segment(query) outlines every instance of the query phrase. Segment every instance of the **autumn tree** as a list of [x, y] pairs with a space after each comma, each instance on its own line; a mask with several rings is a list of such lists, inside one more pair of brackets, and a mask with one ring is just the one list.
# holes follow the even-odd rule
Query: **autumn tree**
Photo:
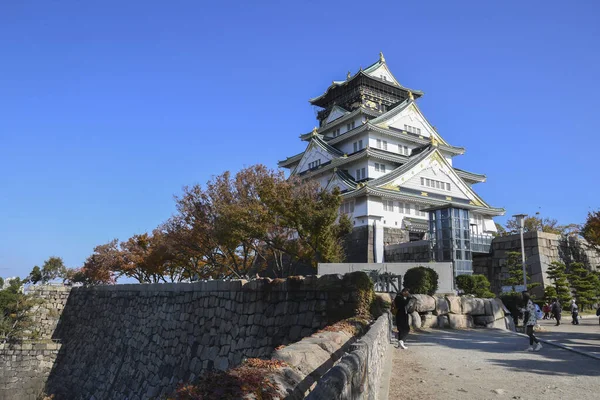
[[115, 239], [105, 244], [101, 245], [95, 247], [92, 254], [85, 260], [80, 272], [84, 275], [80, 278], [86, 285], [109, 284], [115, 284], [118, 272], [122, 263], [122, 259], [118, 244], [118, 240]]
[[[531, 216], [524, 219], [524, 232], [539, 231], [549, 233], [560, 234], [564, 233], [567, 228], [566, 226], [559, 225], [556, 219], [547, 218], [543, 218], [535, 216]], [[516, 218], [513, 217], [506, 222], [506, 230], [512, 234], [520, 233], [520, 226]]]
[[586, 221], [581, 230], [581, 235], [585, 238], [589, 245], [595, 249], [596, 251], [600, 251], [600, 210], [592, 212], [589, 212]]
[[548, 268], [546, 272], [548, 277], [553, 283], [554, 292], [548, 292], [549, 295], [554, 294], [553, 298], [558, 298], [561, 304], [565, 304], [569, 302], [571, 295], [568, 279], [567, 280], [566, 266], [562, 263], [557, 261], [553, 261]]
[[167, 222], [164, 227], [168, 240], [173, 242], [175, 251], [180, 259], [191, 260], [199, 267], [199, 276], [244, 276], [260, 265], [264, 266], [268, 262], [274, 262], [277, 274], [286, 275], [294, 262], [301, 261], [314, 266], [319, 262], [343, 260], [342, 236], [351, 229], [347, 217], [339, 218], [340, 191], [329, 192], [321, 190], [316, 183], [302, 182], [293, 178], [287, 181], [282, 173], [270, 170], [260, 164], [241, 170], [234, 176], [227, 172], [210, 180], [204, 189], [200, 185], [184, 188], [184, 194], [176, 199], [178, 213]]

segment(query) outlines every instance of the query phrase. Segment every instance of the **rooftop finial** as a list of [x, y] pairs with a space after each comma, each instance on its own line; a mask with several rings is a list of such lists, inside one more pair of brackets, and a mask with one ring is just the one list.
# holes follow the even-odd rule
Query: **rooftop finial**
[[351, 73], [349, 70], [347, 73], [347, 79], [349, 80], [351, 77]]
[[385, 62], [385, 59], [382, 51], [381, 53], [380, 51], [379, 56], [379, 61], [381, 62]]
[[413, 93], [409, 90], [408, 92], [408, 96], [410, 100], [414, 101], [414, 97]]
[[438, 141], [436, 137], [434, 136], [436, 135], [431, 135], [430, 140], [431, 138], [431, 145], [434, 147], [438, 147], [439, 142]]
[[315, 136], [318, 134], [318, 130], [316, 126], [313, 128], [312, 135]]

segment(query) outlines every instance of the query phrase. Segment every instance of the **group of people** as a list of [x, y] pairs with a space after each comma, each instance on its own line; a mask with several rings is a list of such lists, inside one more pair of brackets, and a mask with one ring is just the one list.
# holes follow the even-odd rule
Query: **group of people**
[[[525, 291], [522, 296], [525, 307], [520, 310], [524, 316], [523, 324], [526, 328], [526, 333], [529, 338], [529, 347], [525, 350], [530, 351], [539, 351], [543, 348], [541, 344], [534, 333], [534, 328], [537, 323], [538, 318], [546, 319], [551, 318], [556, 319], [556, 326], [560, 325], [562, 310], [560, 302], [555, 298], [551, 304], [544, 304], [542, 317], [538, 306], [533, 302], [529, 293]], [[415, 301], [408, 288], [403, 288], [400, 293], [396, 295], [393, 304], [395, 311], [396, 324], [398, 331], [398, 340], [396, 344], [397, 348], [407, 349], [405, 341], [410, 331], [409, 316], [414, 310]], [[579, 311], [575, 299], [573, 299], [570, 306], [573, 322], [574, 325], [579, 325]], [[600, 317], [600, 307], [597, 313]]]
[[[550, 304], [546, 303], [543, 307], [543, 319], [556, 319], [556, 326], [560, 325], [562, 314], [562, 307], [559, 301], [555, 298]], [[573, 299], [569, 308], [571, 313], [572, 319], [572, 324], [579, 325], [579, 311], [578, 306], [575, 299]]]

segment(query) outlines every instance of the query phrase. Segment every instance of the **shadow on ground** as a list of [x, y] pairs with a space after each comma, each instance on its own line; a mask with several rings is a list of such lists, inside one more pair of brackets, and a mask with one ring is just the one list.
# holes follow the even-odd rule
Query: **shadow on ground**
[[[504, 331], [487, 329], [477, 330], [438, 330], [434, 329], [429, 331], [422, 331], [410, 335], [409, 340], [410, 345], [415, 347], [437, 345], [460, 350], [489, 353], [490, 357], [487, 361], [496, 365], [518, 371], [526, 371], [547, 376], [557, 375], [572, 376], [600, 376], [600, 364], [598, 360], [550, 345], [546, 344], [540, 352], [533, 353], [524, 351], [529, 344], [528, 338]], [[576, 335], [585, 335], [587, 340], [598, 335], [581, 333]], [[551, 340], [548, 333], [539, 334], [540, 338]], [[493, 355], [511, 354], [500, 358]]]

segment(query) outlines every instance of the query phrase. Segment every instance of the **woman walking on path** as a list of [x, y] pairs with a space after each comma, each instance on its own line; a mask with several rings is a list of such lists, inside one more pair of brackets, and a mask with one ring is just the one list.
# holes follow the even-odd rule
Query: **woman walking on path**
[[[526, 307], [524, 310], [524, 323], [526, 327], [526, 333], [529, 337], [530, 345], [527, 349], [527, 351], [537, 351], [541, 350], [542, 346], [538, 339], [535, 337], [533, 329], [537, 322], [537, 317], [535, 305], [532, 301], [528, 292], [523, 292], [522, 294], [524, 302], [526, 303]], [[534, 341], [536, 345], [534, 346]]]
[[553, 301], [552, 308], [552, 312], [556, 320], [556, 326], [558, 326], [560, 325], [561, 315], [562, 309], [558, 299], [555, 298]]
[[577, 325], [579, 324], [578, 315], [578, 307], [575, 299], [572, 299], [571, 307], [572, 319], [572, 324]]
[[406, 344], [405, 346], [404, 341], [409, 334], [410, 328], [408, 317], [410, 313], [409, 310], [410, 307], [414, 301], [407, 288], [403, 288], [399, 295], [398, 293], [394, 300], [394, 305], [396, 309], [396, 323], [398, 331], [398, 341], [397, 346], [403, 349], [407, 349]]

